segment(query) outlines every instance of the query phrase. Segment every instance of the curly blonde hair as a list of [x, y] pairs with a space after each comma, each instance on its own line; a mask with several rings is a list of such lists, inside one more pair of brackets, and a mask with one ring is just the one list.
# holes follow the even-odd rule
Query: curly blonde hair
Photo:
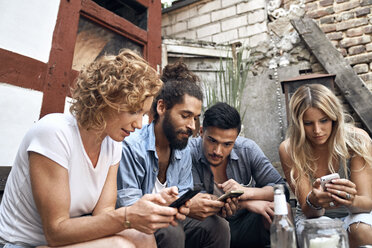
[[106, 126], [105, 115], [108, 112], [113, 110], [120, 111], [128, 111], [135, 112], [141, 109], [147, 97], [156, 96], [163, 84], [155, 70], [142, 58], [131, 50], [125, 49], [116, 56], [105, 56], [89, 65], [86, 69], [81, 71], [77, 79], [75, 88], [72, 89], [72, 97], [74, 100], [70, 108], [70, 112], [75, 116], [80, 126], [85, 129], [91, 129], [104, 130]]
[[372, 158], [369, 149], [371, 142], [370, 137], [364, 132], [358, 132], [353, 123], [346, 123], [344, 111], [342, 105], [333, 92], [326, 87], [320, 84], [306, 84], [297, 89], [291, 98], [289, 105], [290, 115], [289, 127], [287, 133], [287, 137], [290, 141], [289, 146], [290, 155], [293, 162], [293, 166], [290, 173], [292, 183], [297, 187], [300, 180], [303, 176], [309, 176], [315, 179], [315, 174], [317, 167], [310, 143], [306, 138], [303, 120], [303, 116], [306, 110], [310, 108], [317, 108], [323, 111], [332, 121], [332, 132], [329, 138], [328, 146], [330, 153], [328, 159], [328, 169], [333, 173], [335, 172], [332, 163], [332, 159], [341, 160], [346, 176], [349, 172], [347, 165], [347, 160], [356, 155], [362, 157], [369, 166], [372, 166]]

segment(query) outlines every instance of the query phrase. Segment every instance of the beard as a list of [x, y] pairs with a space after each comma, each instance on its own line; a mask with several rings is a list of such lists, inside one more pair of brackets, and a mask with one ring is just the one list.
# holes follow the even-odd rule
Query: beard
[[[181, 129], [176, 130], [176, 128], [173, 124], [173, 121], [170, 115], [170, 111], [166, 111], [162, 125], [163, 131], [166, 137], [169, 142], [170, 148], [175, 149], [181, 150], [185, 148], [186, 147], [188, 143], [188, 139], [192, 134], [192, 130], [188, 129], [185, 131]], [[180, 139], [176, 137], [180, 134], [187, 134], [188, 136], [189, 137], [185, 138]]]

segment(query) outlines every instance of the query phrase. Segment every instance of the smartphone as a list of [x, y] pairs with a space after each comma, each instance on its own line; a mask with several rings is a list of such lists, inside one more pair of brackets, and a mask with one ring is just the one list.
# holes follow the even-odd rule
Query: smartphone
[[173, 207], [178, 208], [185, 204], [185, 203], [193, 197], [202, 190], [200, 189], [189, 189], [189, 190], [176, 200], [169, 205], [169, 207]]
[[321, 185], [324, 191], [326, 191], [326, 189], [325, 184], [329, 183], [331, 180], [335, 179], [339, 179], [340, 177], [338, 173], [335, 173], [327, 175], [321, 177], [320, 179], [321, 183]]
[[238, 190], [234, 190], [236, 191], [230, 191], [224, 194], [217, 199], [220, 201], [225, 201], [229, 198], [238, 197], [244, 193], [245, 192]]

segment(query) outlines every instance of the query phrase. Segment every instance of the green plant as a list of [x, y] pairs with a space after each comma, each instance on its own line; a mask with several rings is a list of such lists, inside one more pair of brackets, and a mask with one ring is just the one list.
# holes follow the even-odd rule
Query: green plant
[[[219, 64], [219, 68], [216, 74], [216, 78], [215, 83], [209, 82], [204, 88], [205, 92], [206, 102], [207, 108], [213, 105], [218, 102], [225, 102], [232, 106], [236, 108], [240, 114], [242, 119], [244, 119], [247, 107], [242, 106], [242, 102], [243, 92], [247, 82], [247, 78], [250, 66], [252, 63], [250, 56], [250, 51], [247, 47], [241, 46], [236, 49], [233, 45], [232, 50], [228, 51], [228, 55], [226, 59], [220, 57]], [[231, 52], [232, 56], [229, 56], [230, 52]]]

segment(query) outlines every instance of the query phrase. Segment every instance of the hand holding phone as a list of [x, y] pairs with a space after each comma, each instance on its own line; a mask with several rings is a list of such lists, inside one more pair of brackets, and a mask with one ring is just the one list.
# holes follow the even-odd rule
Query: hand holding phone
[[193, 197], [201, 191], [201, 189], [189, 189], [189, 190], [176, 200], [169, 205], [169, 207], [179, 208], [180, 207], [186, 203], [186, 201], [190, 200]]
[[338, 173], [334, 173], [332, 174], [326, 175], [321, 177], [320, 179], [321, 183], [321, 185], [324, 191], [326, 191], [325, 183], [326, 184], [331, 182], [331, 180], [335, 179], [339, 179], [340, 177]]
[[220, 201], [225, 201], [229, 198], [238, 197], [244, 193], [243, 191], [239, 190], [233, 190], [235, 191], [230, 191], [224, 194], [217, 199]]

